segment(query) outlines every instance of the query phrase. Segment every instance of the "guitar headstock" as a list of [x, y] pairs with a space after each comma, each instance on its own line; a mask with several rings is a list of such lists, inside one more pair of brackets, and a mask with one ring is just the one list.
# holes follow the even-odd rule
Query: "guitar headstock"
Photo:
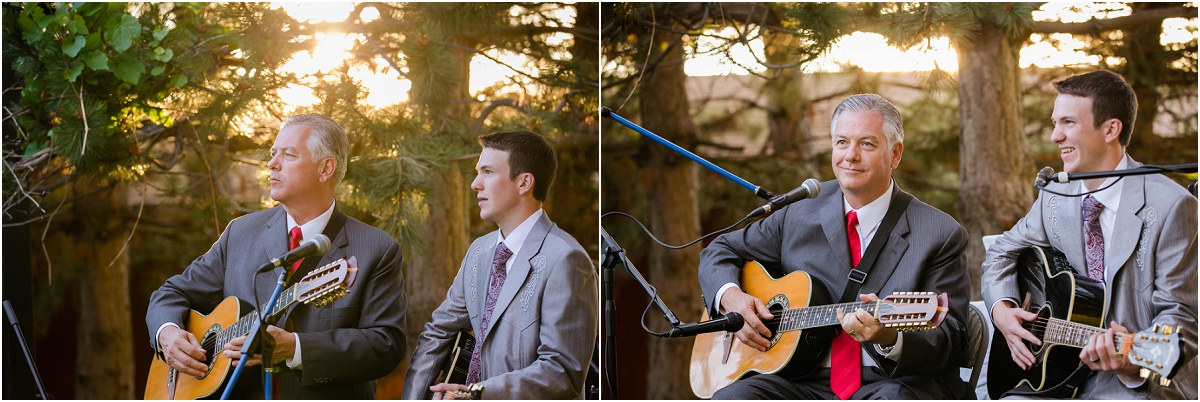
[[1142, 368], [1138, 375], [1149, 380], [1157, 379], [1160, 385], [1165, 386], [1169, 385], [1178, 365], [1180, 356], [1179, 336], [1178, 331], [1168, 325], [1154, 324], [1153, 328], [1130, 335], [1122, 344], [1123, 348], [1132, 348], [1127, 355], [1129, 362]]
[[877, 315], [877, 320], [886, 327], [895, 328], [900, 331], [924, 331], [936, 328], [943, 322], [948, 312], [948, 297], [946, 293], [936, 294], [932, 292], [898, 292], [882, 299]]
[[310, 272], [297, 283], [297, 300], [304, 303], [312, 303], [318, 306], [323, 306], [345, 295], [354, 282], [358, 271], [356, 256], [348, 259], [340, 259]]

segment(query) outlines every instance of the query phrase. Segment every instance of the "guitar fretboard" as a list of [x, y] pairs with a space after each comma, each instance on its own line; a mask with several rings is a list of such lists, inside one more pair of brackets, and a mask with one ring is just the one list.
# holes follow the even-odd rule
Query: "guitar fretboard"
[[[1076, 323], [1056, 318], [1048, 318], [1044, 323], [1045, 327], [1045, 332], [1043, 338], [1043, 342], [1048, 342], [1081, 348], [1086, 346], [1092, 334], [1103, 332], [1107, 330], [1087, 325]], [[1118, 344], [1124, 343], [1127, 334], [1116, 333], [1114, 336], [1114, 342]], [[1033, 325], [1038, 325], [1043, 323], [1042, 319], [1033, 321]]]
[[[220, 347], [235, 338], [248, 334], [257, 319], [258, 311], [266, 309], [267, 305], [265, 304], [258, 309], [254, 310], [240, 318], [232, 325], [219, 332], [216, 338], [217, 342], [216, 347]], [[296, 284], [282, 291], [277, 302], [267, 318], [273, 317], [277, 314], [285, 310], [298, 300], [297, 293], [300, 285]]]
[[844, 313], [849, 313], [861, 308], [865, 310], [871, 315], [875, 315], [881, 306], [890, 307], [878, 301], [872, 302], [855, 302], [818, 306], [802, 307], [784, 310], [779, 316], [780, 324], [778, 330], [783, 332], [835, 325], [840, 323], [837, 317], [837, 310], [841, 309]]

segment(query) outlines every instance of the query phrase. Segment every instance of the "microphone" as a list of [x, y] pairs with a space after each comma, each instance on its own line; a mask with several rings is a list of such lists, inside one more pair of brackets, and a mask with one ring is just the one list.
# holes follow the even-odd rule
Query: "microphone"
[[293, 263], [300, 259], [311, 256], [323, 256], [329, 249], [331, 244], [329, 238], [323, 234], [319, 234], [301, 242], [299, 246], [277, 258], [272, 259], [269, 263], [258, 270], [259, 273], [269, 271], [281, 266]]
[[820, 182], [815, 179], [811, 178], [804, 181], [802, 185], [785, 194], [774, 197], [770, 199], [769, 203], [762, 206], [751, 212], [747, 218], [751, 218], [772, 212], [792, 203], [805, 199], [817, 197], [820, 193]]
[[1045, 187], [1049, 182], [1054, 172], [1052, 168], [1047, 166], [1039, 171], [1035, 180], [1034, 187], [1040, 189]]
[[672, 338], [693, 336], [706, 333], [723, 331], [728, 332], [738, 331], [744, 325], [744, 318], [739, 314], [734, 312], [730, 312], [719, 318], [699, 323], [684, 324], [673, 328], [665, 333], [662, 337], [667, 338]]

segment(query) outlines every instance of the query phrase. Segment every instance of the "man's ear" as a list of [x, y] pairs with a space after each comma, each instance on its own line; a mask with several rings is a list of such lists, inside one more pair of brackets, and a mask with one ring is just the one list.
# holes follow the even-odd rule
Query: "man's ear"
[[1107, 143], [1111, 143], [1119, 141], [1119, 136], [1124, 124], [1119, 119], [1113, 118], [1102, 123], [1102, 127], [1104, 134], [1104, 141]]
[[336, 172], [337, 162], [333, 157], [326, 157], [319, 162], [319, 181], [324, 182], [333, 178]]
[[532, 192], [535, 185], [535, 176], [531, 173], [520, 173], [517, 178], [517, 182], [519, 194], [524, 195]]

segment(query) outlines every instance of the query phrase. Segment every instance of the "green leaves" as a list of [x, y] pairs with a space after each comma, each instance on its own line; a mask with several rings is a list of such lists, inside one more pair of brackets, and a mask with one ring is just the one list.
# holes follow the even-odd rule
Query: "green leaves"
[[117, 20], [110, 20], [109, 25], [104, 33], [104, 38], [113, 48], [116, 52], [123, 52], [131, 47], [133, 40], [140, 35], [141, 26], [137, 19], [131, 15], [122, 13]]
[[104, 71], [109, 70], [109, 58], [102, 50], [97, 49], [88, 52], [84, 57], [83, 60], [87, 67], [96, 71]]
[[113, 59], [110, 64], [113, 74], [122, 80], [131, 84], [138, 84], [142, 74], [146, 72], [145, 66], [136, 56], [128, 54], [123, 54]]
[[63, 53], [69, 57], [75, 57], [84, 46], [86, 44], [86, 40], [84, 36], [80, 35], [76, 35], [73, 40], [68, 40], [63, 42], [62, 49]]

